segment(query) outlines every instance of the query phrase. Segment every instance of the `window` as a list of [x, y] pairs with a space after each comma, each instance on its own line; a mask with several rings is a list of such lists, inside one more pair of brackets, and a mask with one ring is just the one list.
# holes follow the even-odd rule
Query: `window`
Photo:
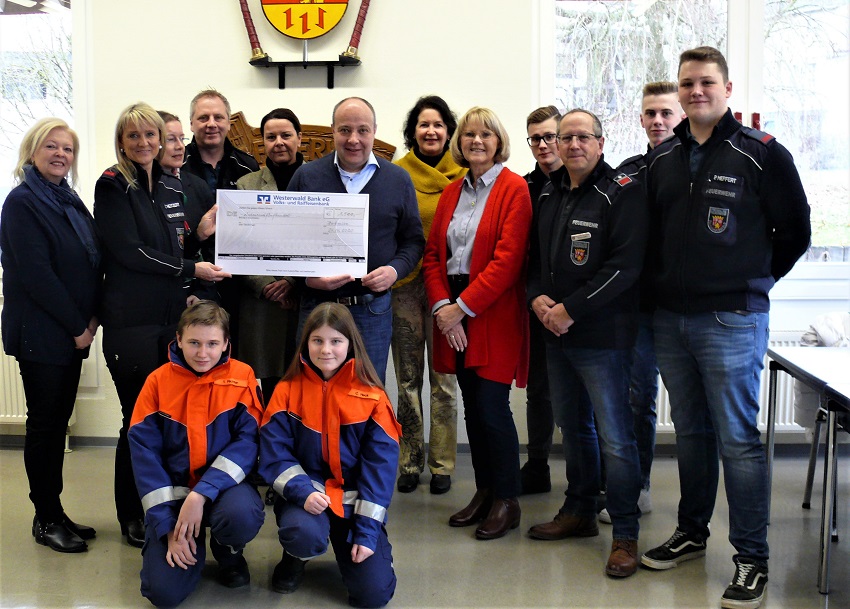
[[774, 135], [793, 154], [812, 208], [813, 244], [821, 259], [850, 260], [850, 60], [850, 4], [845, 0], [682, 0], [560, 1], [555, 1], [555, 88], [556, 104], [563, 109], [583, 107], [598, 114], [605, 130], [605, 159], [613, 165], [646, 149], [646, 137], [638, 122], [643, 83], [659, 80], [676, 80], [679, 52], [696, 46], [709, 45], [720, 49], [728, 58], [733, 89], [730, 106], [749, 126], [758, 113], [761, 129]]
[[30, 11], [52, 9], [51, 13], [23, 13], [23, 5], [6, 2], [5, 12], [0, 12], [0, 205], [14, 185], [11, 174], [17, 160], [20, 141], [23, 135], [37, 119], [48, 116], [58, 116], [73, 125], [71, 59], [71, 12], [67, 6], [57, 8], [49, 3], [41, 3]]

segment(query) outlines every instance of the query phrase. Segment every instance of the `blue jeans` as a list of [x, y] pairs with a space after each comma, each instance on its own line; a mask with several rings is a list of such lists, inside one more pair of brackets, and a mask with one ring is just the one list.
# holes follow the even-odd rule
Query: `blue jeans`
[[[385, 384], [385, 379], [388, 362], [390, 344], [392, 336], [392, 318], [391, 295], [389, 292], [367, 304], [349, 306], [348, 308], [363, 339], [367, 354], [377, 372], [381, 382]], [[296, 340], [299, 344], [306, 319], [315, 307], [324, 301], [311, 295], [304, 295], [301, 300], [297, 336]]]
[[629, 401], [634, 419], [634, 427], [640, 462], [642, 489], [649, 489], [651, 468], [655, 449], [657, 416], [656, 411], [656, 402], [658, 391], [658, 370], [655, 352], [652, 322], [652, 314], [640, 313], [637, 338], [632, 351], [632, 362], [629, 392]]
[[563, 348], [554, 342], [548, 342], [547, 350], [550, 389], [555, 421], [562, 431], [568, 486], [562, 513], [589, 518], [596, 518], [596, 503], [600, 488], [600, 444], [607, 471], [607, 508], [612, 520], [614, 539], [638, 539], [639, 528], [637, 503], [640, 490], [640, 469], [632, 415], [628, 402], [630, 349]]
[[766, 459], [757, 425], [759, 406], [759, 379], [767, 346], [769, 317], [767, 313], [723, 312], [683, 315], [659, 309], [654, 318], [655, 341], [659, 367], [670, 397], [672, 417], [676, 433], [681, 496], [678, 511], [678, 528], [686, 532], [707, 536], [715, 502], [719, 475], [718, 451], [723, 462], [725, 487], [729, 509], [729, 540], [740, 556], [766, 565], [768, 557], [767, 528], [768, 503]]

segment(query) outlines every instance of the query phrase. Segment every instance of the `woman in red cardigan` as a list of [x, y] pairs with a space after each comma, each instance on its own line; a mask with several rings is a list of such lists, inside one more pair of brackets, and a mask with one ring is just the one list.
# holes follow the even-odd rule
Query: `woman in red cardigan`
[[468, 506], [450, 517], [449, 526], [462, 527], [480, 523], [476, 531], [477, 539], [495, 539], [519, 525], [520, 509], [517, 498], [520, 492], [518, 436], [508, 401], [512, 382], [523, 388], [527, 378], [528, 342], [524, 271], [532, 212], [526, 180], [501, 165], [509, 156], [510, 146], [508, 136], [497, 116], [489, 109], [474, 106], [461, 119], [449, 145], [455, 162], [470, 169], [466, 176], [447, 186], [440, 199], [424, 255], [423, 266], [426, 288], [435, 325], [434, 366], [439, 372], [456, 374], [463, 398], [465, 418], [477, 490]]

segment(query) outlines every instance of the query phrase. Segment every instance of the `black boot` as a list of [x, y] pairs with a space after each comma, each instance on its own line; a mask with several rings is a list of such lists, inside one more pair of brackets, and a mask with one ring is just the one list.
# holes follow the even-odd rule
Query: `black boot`
[[521, 478], [522, 494], [530, 494], [550, 492], [551, 488], [550, 468], [546, 460], [542, 459], [534, 459], [530, 458], [520, 470]]
[[58, 552], [67, 553], [77, 553], [87, 551], [87, 543], [77, 535], [68, 529], [63, 522], [49, 523], [41, 522], [36, 515], [33, 520], [32, 533], [36, 542], [41, 545], [44, 545]]
[[279, 593], [286, 594], [292, 593], [296, 591], [302, 582], [307, 561], [304, 561], [293, 556], [284, 551], [282, 559], [276, 566], [273, 573], [272, 582], [272, 590]]
[[63, 514], [63, 523], [70, 531], [84, 540], [90, 540], [96, 538], [96, 530], [92, 527], [75, 523], [65, 514]]

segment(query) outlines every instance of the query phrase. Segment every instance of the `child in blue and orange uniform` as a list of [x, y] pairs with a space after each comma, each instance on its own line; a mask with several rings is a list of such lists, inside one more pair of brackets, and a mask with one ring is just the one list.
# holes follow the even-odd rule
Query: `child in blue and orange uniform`
[[258, 450], [258, 426], [262, 416], [262, 395], [251, 367], [229, 357], [229, 315], [212, 301], [200, 301], [186, 309], [178, 321], [177, 338], [169, 347], [170, 362], [157, 369], [148, 377], [135, 406], [128, 434], [136, 483], [145, 511], [146, 533], [141, 574], [141, 593], [157, 607], [175, 606], [184, 600], [197, 586], [205, 560], [205, 527], [210, 527], [210, 548], [219, 565], [217, 581], [228, 588], [247, 585], [251, 578], [243, 554], [244, 545], [256, 536], [264, 520], [263, 504], [256, 489], [244, 480], [256, 465]]
[[284, 557], [275, 568], [271, 588], [280, 593], [293, 593], [301, 583], [306, 561], [327, 552], [329, 538], [349, 596], [349, 603], [356, 607], [380, 607], [390, 602], [397, 584], [385, 524], [397, 471], [400, 429], [378, 375], [367, 356], [362, 339], [347, 308], [332, 302], [318, 305], [305, 321], [297, 356], [276, 389], [266, 411], [260, 433], [260, 473], [279, 495], [274, 505]]

